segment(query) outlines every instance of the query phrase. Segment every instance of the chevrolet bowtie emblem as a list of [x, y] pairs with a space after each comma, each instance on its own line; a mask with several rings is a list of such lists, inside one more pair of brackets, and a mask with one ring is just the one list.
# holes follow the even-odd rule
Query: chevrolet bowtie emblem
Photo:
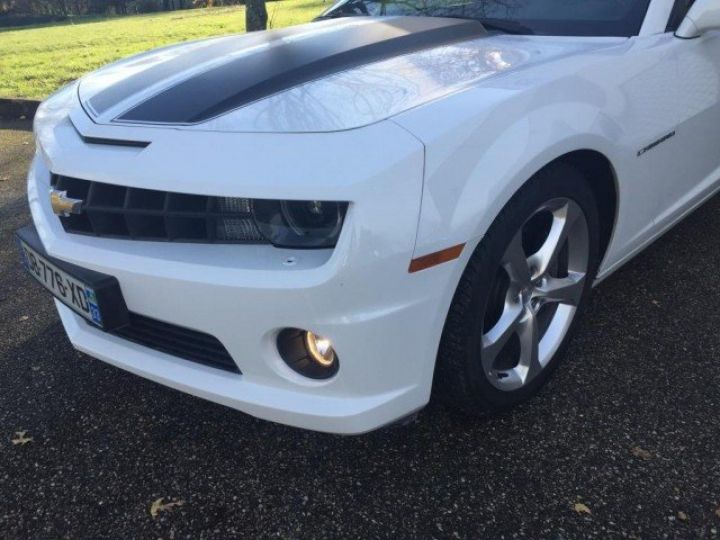
[[71, 198], [67, 196], [67, 191], [63, 191], [52, 189], [50, 192], [51, 206], [54, 214], [60, 216], [67, 217], [72, 214], [82, 214], [82, 206], [83, 200]]

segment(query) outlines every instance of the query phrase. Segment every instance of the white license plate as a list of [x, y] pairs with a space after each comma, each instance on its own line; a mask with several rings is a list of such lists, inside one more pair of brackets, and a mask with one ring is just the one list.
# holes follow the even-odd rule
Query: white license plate
[[57, 298], [80, 315], [97, 325], [102, 327], [103, 323], [95, 292], [91, 287], [60, 269], [21, 240], [18, 240], [20, 247], [24, 264], [30, 274]]

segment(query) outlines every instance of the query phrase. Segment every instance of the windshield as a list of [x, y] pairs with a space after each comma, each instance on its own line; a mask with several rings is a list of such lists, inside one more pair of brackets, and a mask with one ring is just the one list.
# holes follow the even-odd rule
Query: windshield
[[320, 15], [320, 19], [351, 16], [393, 16], [406, 15], [440, 17], [455, 17], [479, 20], [491, 31], [521, 34], [589, 36], [630, 36], [638, 34], [646, 14], [650, 0], [433, 0], [342, 0]]

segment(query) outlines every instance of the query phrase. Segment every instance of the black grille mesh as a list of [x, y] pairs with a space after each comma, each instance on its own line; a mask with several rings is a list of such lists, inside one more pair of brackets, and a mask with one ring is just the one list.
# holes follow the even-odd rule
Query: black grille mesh
[[129, 312], [129, 324], [111, 332], [113, 334], [152, 349], [195, 362], [236, 373], [241, 373], [239, 369], [228, 352], [218, 339], [208, 334], [156, 320], [145, 316]]
[[83, 200], [82, 213], [59, 218], [66, 232], [98, 236], [141, 240], [208, 243], [245, 243], [264, 244], [269, 243], [258, 229], [252, 216], [251, 200], [243, 198], [230, 198], [178, 193], [121, 186], [56, 175], [52, 176], [52, 184], [55, 189], [67, 192], [68, 197]]

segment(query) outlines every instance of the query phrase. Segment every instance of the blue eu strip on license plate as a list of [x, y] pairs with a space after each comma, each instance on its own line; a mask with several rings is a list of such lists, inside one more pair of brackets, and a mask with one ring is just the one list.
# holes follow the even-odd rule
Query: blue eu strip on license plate
[[24, 242], [18, 239], [22, 263], [32, 276], [58, 299], [77, 313], [98, 326], [103, 327], [103, 322], [95, 292], [91, 287], [59, 268]]

